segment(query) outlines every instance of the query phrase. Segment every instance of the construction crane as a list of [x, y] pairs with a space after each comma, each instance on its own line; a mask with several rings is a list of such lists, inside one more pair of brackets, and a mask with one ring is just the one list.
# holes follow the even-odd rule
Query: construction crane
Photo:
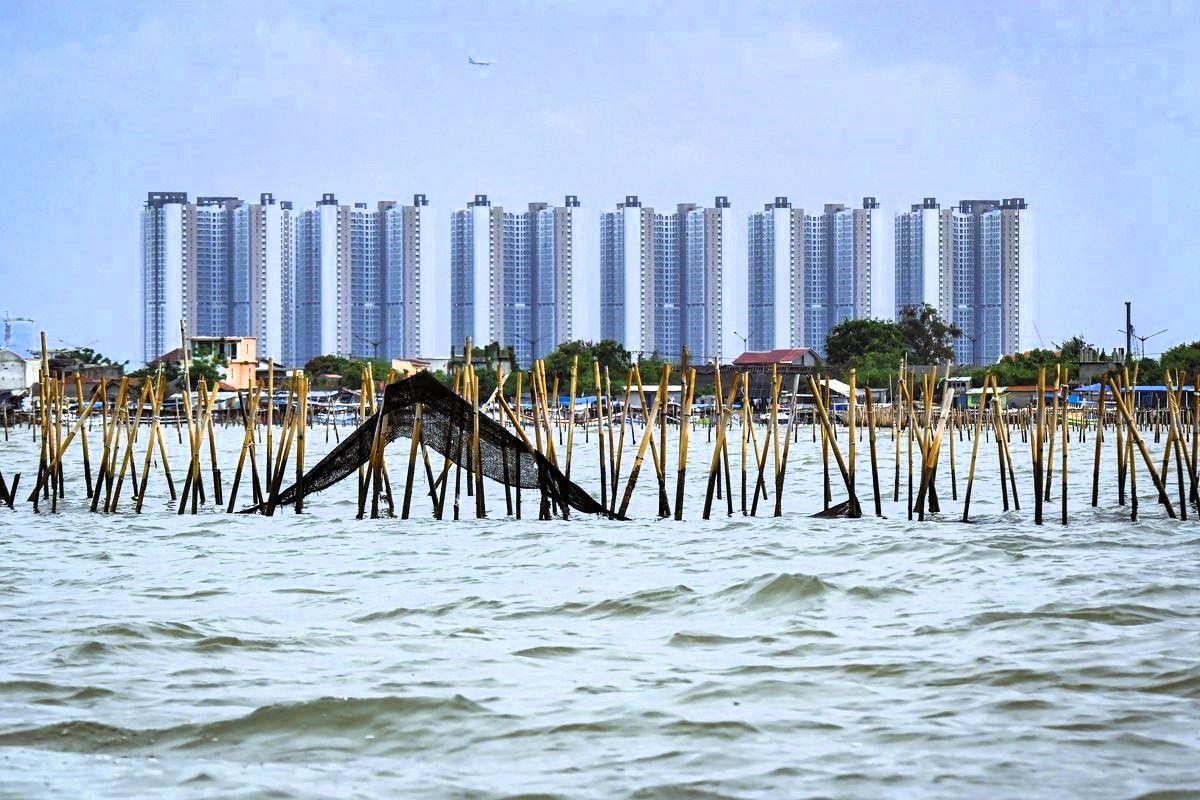
[[26, 318], [12, 317], [7, 310], [4, 317], [4, 339], [3, 346], [6, 348], [10, 346], [12, 341], [12, 323], [23, 322], [34, 324], [37, 320]]

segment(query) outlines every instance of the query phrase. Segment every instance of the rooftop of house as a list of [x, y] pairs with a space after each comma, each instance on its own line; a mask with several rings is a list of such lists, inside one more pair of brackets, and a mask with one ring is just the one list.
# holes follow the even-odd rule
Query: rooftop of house
[[819, 361], [820, 357], [815, 351], [808, 348], [784, 348], [767, 351], [747, 351], [735, 358], [733, 364], [738, 365], [765, 364], [791, 364], [802, 360], [810, 355]]

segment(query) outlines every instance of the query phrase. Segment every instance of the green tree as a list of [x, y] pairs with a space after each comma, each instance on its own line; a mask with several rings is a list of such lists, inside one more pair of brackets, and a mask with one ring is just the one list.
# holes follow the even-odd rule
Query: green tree
[[[1144, 357], [1137, 362], [1137, 383], [1140, 385], [1155, 385], [1162, 384], [1164, 380], [1164, 371], [1163, 366], [1160, 362], [1150, 358]], [[1131, 368], [1130, 375], [1130, 379], [1133, 380], [1133, 371]]]
[[1057, 345], [1062, 362], [1074, 365], [1078, 365], [1085, 349], [1095, 349], [1082, 335], [1076, 335]]
[[569, 380], [574, 359], [578, 356], [578, 392], [582, 394], [593, 393], [595, 389], [593, 364], [599, 363], [602, 381], [606, 368], [614, 385], [623, 385], [631, 360], [629, 352], [619, 343], [612, 340], [602, 340], [598, 342], [575, 340], [562, 343], [543, 359], [548, 379], [552, 381], [554, 376], [558, 376], [561, 382]]
[[1200, 340], [1186, 344], [1181, 344], [1171, 348], [1162, 355], [1161, 362], [1162, 367], [1173, 372], [1182, 371], [1192, 376], [1200, 373]]
[[850, 319], [835, 325], [826, 339], [826, 361], [832, 365], [853, 365], [854, 361], [871, 353], [891, 358], [894, 365], [900, 361], [907, 349], [905, 337], [899, 326], [890, 322], [874, 319]]
[[117, 362], [109, 358], [89, 347], [80, 347], [55, 351], [52, 357], [63, 359], [71, 359], [87, 365], [122, 366], [129, 364], [127, 360], [123, 362]]
[[[314, 388], [328, 388], [342, 387], [356, 389], [360, 387], [368, 364], [371, 364], [372, 374], [376, 381], [385, 381], [391, 368], [390, 362], [380, 359], [355, 360], [336, 355], [327, 354], [312, 358], [305, 364], [304, 371], [309, 378]], [[324, 378], [328, 375], [338, 377]]]
[[[205, 379], [208, 385], [221, 381], [224, 373], [224, 362], [218, 359], [208, 358], [194, 358], [189, 366], [188, 373], [190, 388], [195, 389], [199, 384], [201, 378]], [[183, 377], [182, 362], [174, 361], [165, 361], [161, 362], [153, 362], [145, 367], [128, 374], [129, 378], [146, 379], [154, 378], [158, 374], [159, 363], [161, 363], [164, 377], [168, 384], [179, 384]]]
[[907, 306], [902, 309], [898, 326], [914, 361], [921, 364], [933, 364], [954, 359], [953, 345], [955, 340], [962, 335], [962, 331], [952, 323], [946, 323], [935, 308], [927, 304], [919, 306]]

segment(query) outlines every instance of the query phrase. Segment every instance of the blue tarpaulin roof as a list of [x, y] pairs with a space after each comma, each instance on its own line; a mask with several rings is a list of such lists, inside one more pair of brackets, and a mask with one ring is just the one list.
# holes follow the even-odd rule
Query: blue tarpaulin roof
[[[1168, 388], [1164, 385], [1140, 385], [1133, 387], [1134, 391], [1141, 393], [1165, 393]], [[1098, 393], [1101, 385], [1097, 383], [1086, 386], [1079, 387], [1077, 391], [1083, 393]], [[1185, 391], [1192, 391], [1194, 387], [1186, 385], [1181, 388]]]

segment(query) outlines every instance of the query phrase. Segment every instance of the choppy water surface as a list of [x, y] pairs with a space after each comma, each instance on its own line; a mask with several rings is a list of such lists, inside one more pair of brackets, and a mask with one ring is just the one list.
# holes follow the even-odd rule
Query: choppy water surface
[[[83, 514], [82, 481], [73, 479], [69, 514], [0, 513], [0, 797], [546, 797], [581, 798], [856, 797], [1200, 797], [1200, 524], [1171, 522], [1143, 491], [1141, 523], [1117, 509], [1107, 454], [1102, 511], [1072, 502], [1072, 524], [1032, 527], [1029, 513], [1001, 514], [993, 449], [984, 448], [974, 504], [981, 521], [964, 527], [942, 474], [943, 518], [908, 523], [903, 506], [885, 502], [886, 520], [820, 520], [819, 453], [803, 435], [792, 450], [782, 518], [699, 517], [709, 446], [696, 434], [685, 523], [655, 521], [650, 471], [644, 470], [632, 522], [354, 520], [354, 488], [347, 483], [312, 499], [301, 517], [174, 516], [161, 500], [140, 517]], [[25, 433], [0, 446], [0, 469], [21, 469], [31, 485], [35, 453]], [[1073, 448], [1072, 498], [1090, 496], [1090, 442]], [[573, 475], [595, 489], [594, 441], [581, 450]], [[240, 433], [222, 435], [227, 484]], [[406, 442], [391, 453], [393, 481], [401, 474]], [[499, 517], [504, 492], [488, 486], [489, 509]], [[883, 465], [890, 484], [892, 444], [884, 433]], [[318, 433], [310, 438], [310, 459], [328, 447]]]

